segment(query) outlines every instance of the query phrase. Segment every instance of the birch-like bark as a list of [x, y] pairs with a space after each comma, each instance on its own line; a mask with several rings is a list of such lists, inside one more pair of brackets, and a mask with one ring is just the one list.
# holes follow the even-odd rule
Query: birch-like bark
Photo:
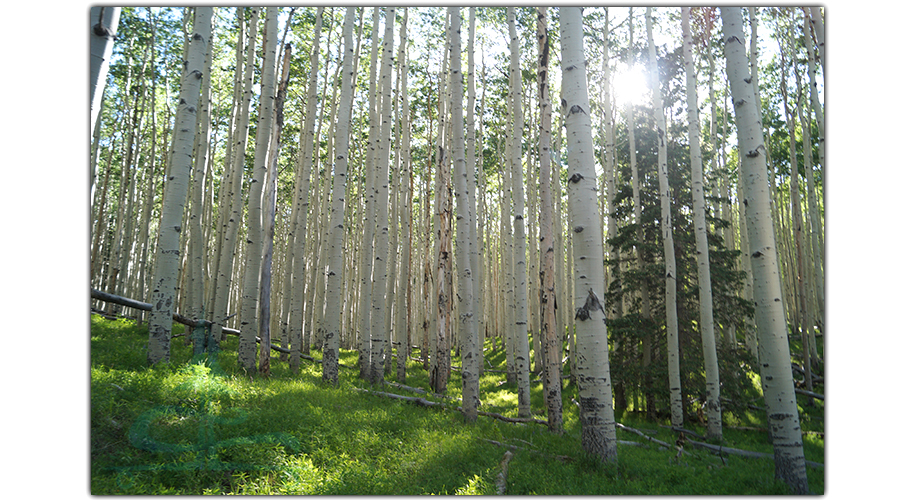
[[480, 377], [484, 369], [483, 354], [484, 332], [485, 324], [482, 303], [483, 292], [482, 277], [483, 273], [482, 240], [479, 235], [483, 230], [480, 226], [477, 201], [478, 181], [480, 174], [476, 173], [476, 152], [481, 150], [476, 147], [475, 110], [475, 54], [474, 50], [476, 26], [477, 22], [474, 7], [469, 7], [468, 14], [468, 41], [467, 106], [466, 141], [467, 154], [466, 161], [466, 172], [469, 200], [469, 236], [470, 240], [469, 251], [473, 277], [474, 311], [476, 324], [475, 328], [478, 339], [476, 343], [477, 347], [475, 352], [478, 359], [477, 364]]
[[254, 7], [251, 11], [247, 39], [247, 51], [244, 70], [242, 95], [235, 133], [236, 137], [233, 157], [234, 173], [231, 185], [231, 199], [218, 266], [213, 314], [214, 321], [211, 331], [211, 338], [224, 340], [222, 329], [228, 316], [229, 295], [233, 288], [232, 283], [236, 276], [241, 276], [233, 271], [237, 258], [237, 240], [243, 217], [243, 204], [242, 189], [244, 165], [249, 129], [249, 113], [255, 69], [255, 52], [258, 27], [259, 9]]
[[[210, 85], [205, 85], [201, 92], [199, 124], [194, 146], [194, 162], [191, 183], [191, 195], [189, 223], [189, 249], [190, 271], [191, 295], [188, 302], [190, 308], [188, 313], [195, 320], [205, 319], [206, 313], [203, 309], [206, 277], [205, 267], [206, 263], [206, 241], [203, 236], [204, 182], [207, 161], [209, 138], [210, 112]], [[204, 66], [204, 74], [211, 74], [212, 58], [208, 52]], [[205, 342], [199, 342], [194, 347], [195, 353], [201, 349], [205, 350]]]
[[552, 123], [548, 76], [549, 56], [549, 40], [547, 36], [547, 7], [538, 7], [537, 16], [539, 99], [540, 118], [539, 147], [540, 175], [540, 238], [541, 264], [540, 274], [541, 282], [541, 325], [540, 329], [545, 361], [542, 380], [543, 384], [544, 403], [550, 430], [554, 432], [563, 432], [561, 388], [560, 377], [561, 370], [559, 341], [557, 332], [555, 274], [555, 236], [553, 204], [552, 174], [553, 166], [551, 159], [550, 142]]
[[314, 149], [315, 119], [316, 114], [319, 58], [319, 42], [321, 30], [323, 7], [317, 8], [313, 42], [309, 62], [312, 69], [309, 74], [306, 100], [305, 121], [302, 139], [304, 154], [298, 163], [293, 210], [297, 214], [294, 223], [292, 250], [292, 267], [289, 335], [290, 343], [290, 369], [295, 373], [299, 370], [303, 348], [303, 336], [306, 270], [305, 257], [307, 238], [307, 223], [309, 208], [309, 189], [311, 172], [314, 162]]
[[241, 292], [240, 335], [238, 358], [240, 366], [248, 373], [252, 374], [256, 372], [257, 349], [256, 344], [259, 329], [258, 318], [258, 310], [260, 302], [260, 273], [263, 249], [262, 206], [262, 192], [267, 173], [267, 154], [272, 131], [275, 93], [275, 79], [277, 35], [277, 7], [267, 7], [266, 11], [264, 57], [261, 79], [259, 113], [255, 142], [254, 166], [250, 183], [247, 212], [246, 261]]
[[661, 225], [665, 259], [666, 317], [668, 375], [672, 426], [683, 426], [683, 408], [681, 390], [677, 306], [676, 308], [677, 286], [677, 277], [672, 228], [671, 205], [671, 195], [668, 183], [666, 128], [660, 89], [658, 65], [655, 45], [653, 40], [652, 7], [647, 7], [645, 16], [647, 28], [649, 60], [650, 84], [655, 115], [658, 152], [658, 170], [661, 212]]
[[474, 286], [471, 260], [470, 239], [471, 235], [470, 224], [469, 186], [466, 173], [465, 140], [463, 129], [463, 75], [461, 69], [461, 16], [459, 7], [449, 7], [450, 23], [449, 37], [450, 47], [450, 69], [452, 149], [454, 168], [454, 188], [457, 210], [457, 272], [459, 288], [459, 330], [461, 351], [462, 405], [464, 418], [470, 422], [476, 421], [479, 399], [478, 336], [474, 302]]
[[188, 58], [183, 78], [175, 124], [172, 161], [166, 181], [163, 209], [159, 225], [159, 240], [150, 301], [153, 306], [149, 320], [148, 363], [169, 362], [173, 308], [176, 297], [176, 286], [178, 274], [180, 233], [188, 187], [201, 86], [204, 81], [203, 74], [204, 60], [211, 31], [212, 7], [196, 7], [194, 26], [188, 51]]
[[291, 44], [286, 44], [283, 51], [282, 70], [278, 82], [273, 114], [274, 128], [269, 148], [268, 165], [268, 173], [265, 186], [263, 228], [263, 251], [261, 267], [260, 288], [259, 328], [260, 346], [259, 372], [268, 378], [270, 369], [272, 300], [273, 292], [273, 257], [275, 233], [278, 163], [283, 125], [283, 108], [290, 76]]
[[121, 7], [91, 7], [90, 12], [90, 79], [91, 119], [90, 126], [92, 131], [98, 119], [106, 83], [110, 59], [112, 55], [115, 36], [121, 12]]
[[613, 399], [609, 367], [607, 332], [603, 307], [605, 285], [601, 223], [598, 212], [597, 181], [593, 158], [590, 109], [588, 96], [581, 7], [560, 7], [560, 33], [562, 78], [561, 113], [565, 116], [569, 165], [569, 208], [574, 254], [574, 297], [578, 330], [576, 375], [579, 394], [582, 429], [582, 446], [587, 453], [598, 456], [602, 461], [617, 461]]
[[510, 163], [513, 198], [513, 230], [514, 248], [513, 259], [515, 315], [515, 327], [512, 333], [514, 358], [518, 395], [518, 416], [524, 418], [531, 417], [530, 384], [530, 350], [528, 338], [528, 299], [526, 255], [527, 243], [524, 218], [525, 210], [524, 183], [522, 168], [522, 144], [523, 124], [521, 68], [519, 62], [519, 40], [516, 30], [516, 7], [507, 7], [507, 21], [510, 39], [510, 72], [513, 118], [513, 125]]
[[412, 241], [410, 227], [411, 212], [410, 135], [411, 131], [409, 97], [407, 91], [407, 74], [408, 70], [407, 53], [407, 28], [410, 8], [404, 7], [403, 18], [400, 33], [400, 44], [398, 58], [400, 85], [400, 92], [398, 98], [402, 100], [399, 129], [401, 135], [398, 158], [399, 172], [399, 191], [398, 195], [400, 227], [399, 243], [401, 253], [399, 263], [398, 291], [395, 306], [398, 316], [396, 337], [398, 342], [397, 357], [397, 380], [401, 383], [405, 383], [406, 375], [406, 362], [409, 356], [411, 327], [416, 324], [412, 321], [414, 308], [411, 298], [411, 275], [410, 271], [412, 267], [411, 252]]
[[366, 161], [365, 188], [365, 214], [363, 231], [361, 241], [362, 251], [360, 257], [360, 323], [359, 327], [360, 337], [360, 379], [369, 380], [371, 376], [371, 309], [373, 293], [373, 247], [375, 227], [375, 201], [376, 177], [378, 124], [377, 77], [378, 46], [380, 23], [378, 8], [373, 7], [373, 23], [370, 46], [369, 86], [368, 90], [369, 128]]
[[452, 313], [454, 305], [452, 290], [452, 271], [451, 267], [452, 249], [451, 241], [452, 231], [452, 215], [450, 163], [443, 147], [438, 146], [438, 175], [435, 187], [436, 193], [435, 208], [438, 217], [436, 241], [437, 247], [435, 281], [436, 314], [435, 335], [435, 354], [430, 378], [433, 391], [442, 395], [446, 390], [450, 372], [450, 341], [452, 334], [453, 320]]
[[354, 51], [352, 42], [355, 7], [346, 8], [343, 31], [344, 43], [341, 83], [341, 93], [336, 126], [334, 178], [331, 211], [331, 219], [332, 229], [329, 236], [328, 266], [325, 271], [325, 285], [326, 307], [324, 321], [323, 356], [323, 381], [333, 384], [338, 384], [338, 367], [340, 340], [341, 310], [342, 311], [341, 294], [343, 259], [343, 244], [345, 217], [346, 176], [349, 157], [350, 123], [354, 85], [353, 71]]
[[381, 121], [378, 133], [375, 175], [375, 205], [374, 209], [375, 229], [375, 249], [373, 267], [373, 282], [371, 323], [370, 380], [373, 384], [384, 384], [384, 363], [388, 333], [386, 329], [386, 294], [388, 275], [387, 260], [389, 236], [388, 198], [389, 186], [391, 126], [392, 105], [391, 100], [392, 91], [393, 51], [395, 8], [388, 6], [385, 10], [385, 22], [378, 94], [381, 99], [380, 115]]
[[759, 110], [754, 104], [752, 81], [749, 73], [743, 32], [741, 9], [736, 7], [721, 7], [721, 13], [725, 43], [726, 68], [736, 115], [745, 198], [741, 202], [747, 206], [748, 232], [752, 263], [762, 385], [766, 404], [770, 435], [774, 446], [775, 477], [786, 482], [796, 494], [809, 494], [803, 449], [803, 444], [791, 369], [790, 353], [782, 300], [774, 230], [768, 199], [766, 152], [763, 142]]
[[690, 7], [681, 7], [681, 20], [683, 39], [683, 56], [685, 68], [688, 114], [689, 140], [694, 228], [697, 254], [700, 313], [700, 326], [706, 383], [707, 421], [707, 436], [714, 439], [722, 439], [722, 419], [720, 401], [719, 377], [715, 337], [707, 228], [705, 212], [705, 200], [703, 168], [700, 143], [699, 113], [697, 103], [697, 88], [693, 60], [693, 39], [690, 26]]

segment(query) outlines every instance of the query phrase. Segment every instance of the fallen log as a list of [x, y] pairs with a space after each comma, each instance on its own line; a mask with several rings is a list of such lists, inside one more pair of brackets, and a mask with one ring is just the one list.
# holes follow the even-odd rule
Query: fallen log
[[508, 467], [509, 463], [513, 456], [513, 452], [508, 450], [504, 454], [500, 464], [500, 470], [498, 473], [495, 483], [497, 490], [497, 495], [501, 495], [505, 494], [507, 483]]
[[[774, 459], [774, 455], [767, 453], [749, 451], [726, 447], [719, 445], [714, 445], [696, 441], [687, 438], [685, 439], [693, 445], [713, 451], [718, 452], [720, 455], [724, 453], [753, 458], [763, 458]], [[806, 463], [808, 467], [824, 468], [824, 464], [807, 460]]]
[[[616, 427], [621, 429], [638, 435], [653, 443], [661, 445], [667, 448], [672, 448], [672, 445], [664, 441], [659, 440], [651, 437], [636, 429], [628, 427], [622, 424], [617, 422]], [[686, 452], [682, 453], [686, 455], [690, 455]]]
[[819, 399], [820, 400], [824, 401], [825, 396], [814, 392], [805, 390], [803, 389], [795, 388], [795, 393]]
[[[434, 402], [423, 398], [406, 396], [390, 393], [378, 391], [371, 391], [360, 388], [353, 388], [355, 390], [393, 399], [401, 400], [418, 404], [422, 406], [431, 407], [438, 407], [452, 409], [462, 412], [462, 407], [447, 405], [443, 403]], [[476, 414], [493, 418], [503, 421], [513, 423], [538, 423], [549, 427], [549, 422], [545, 420], [534, 418], [526, 418], [508, 417], [495, 413], [482, 411], [478, 410]]]
[[522, 447], [510, 444], [500, 442], [489, 439], [483, 438], [477, 438], [499, 447], [502, 447], [514, 450], [518, 450], [527, 451], [538, 454], [545, 457], [553, 458], [557, 460], [565, 462], [574, 460], [575, 458], [564, 455], [549, 455], [538, 450], [527, 448]]
[[[92, 298], [125, 306], [148, 311], [153, 308], [151, 304], [103, 292], [92, 288], [91, 293]], [[173, 312], [173, 321], [195, 328], [199, 326], [208, 326], [215, 323], [205, 320], [196, 321]], [[223, 326], [222, 331], [229, 335], [239, 336], [241, 331]], [[270, 349], [281, 353], [290, 354], [290, 350], [276, 345], [271, 345]], [[305, 354], [299, 352], [299, 358], [307, 360], [322, 363], [322, 361]], [[261, 344], [261, 339], [256, 336], [256, 342]], [[349, 368], [347, 365], [339, 364], [340, 367]], [[177, 334], [172, 337], [177, 337], [184, 334]], [[225, 319], [227, 319], [235, 315], [233, 314]]]

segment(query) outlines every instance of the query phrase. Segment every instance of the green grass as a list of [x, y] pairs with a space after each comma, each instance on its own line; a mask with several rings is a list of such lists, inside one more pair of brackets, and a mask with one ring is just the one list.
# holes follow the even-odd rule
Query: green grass
[[[172, 340], [171, 363], [150, 368], [146, 364], [147, 330], [126, 320], [110, 321], [94, 316], [91, 320], [91, 494], [299, 494], [344, 495], [496, 494], [495, 481], [505, 449], [489, 443], [488, 439], [536, 451], [517, 451], [509, 465], [507, 495], [683, 494], [790, 494], [786, 485], [775, 481], [773, 461], [729, 456], [726, 463], [703, 450], [687, 448], [691, 456], [675, 459], [675, 451], [620, 445], [617, 465], [599, 463], [581, 451], [577, 409], [570, 399], [576, 395], [573, 384], [564, 383], [565, 433], [556, 435], [540, 424], [509, 424], [485, 416], [468, 425], [458, 411], [428, 408], [367, 394], [354, 388], [374, 389], [358, 379], [356, 368], [342, 369], [339, 388], [321, 384], [321, 365], [305, 361], [297, 375], [291, 373], [286, 363], [273, 358], [270, 378], [240, 375], [236, 360], [237, 339], [229, 337], [217, 359], [194, 359], [181, 337]], [[484, 410], [516, 417], [516, 388], [505, 383], [505, 373], [485, 372], [480, 385]], [[765, 432], [725, 430], [726, 446], [771, 453]], [[655, 437], [673, 444], [675, 435], [634, 413], [620, 412], [619, 422], [654, 433]], [[819, 403], [801, 412], [804, 429], [823, 431], [823, 411]], [[804, 443], [807, 459], [824, 463], [824, 439], [810, 434]], [[406, 385], [427, 388], [427, 375], [418, 362], [409, 362]], [[729, 425], [764, 426], [763, 412], [748, 411], [746, 415], [729, 416]], [[824, 492], [824, 470], [809, 468], [810, 490]], [[532, 385], [532, 410], [541, 417], [543, 403], [539, 382]], [[494, 369], [505, 369], [504, 353], [487, 350], [486, 357]], [[459, 374], [453, 371], [447, 396], [460, 396]], [[341, 352], [341, 364], [356, 366], [356, 352]], [[620, 440], [639, 441], [640, 437], [619, 430]], [[388, 385], [387, 392], [420, 396]], [[565, 461], [554, 459], [556, 455], [571, 457]]]

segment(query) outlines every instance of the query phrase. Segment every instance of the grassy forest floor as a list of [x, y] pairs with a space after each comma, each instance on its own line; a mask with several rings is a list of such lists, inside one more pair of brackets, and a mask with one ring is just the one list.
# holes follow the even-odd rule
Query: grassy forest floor
[[[147, 326], [139, 327], [129, 320], [109, 320], [91, 315], [90, 442], [91, 494], [303, 494], [342, 495], [497, 494], [497, 477], [509, 445], [517, 447], [507, 463], [506, 494], [570, 495], [791, 494], [786, 485], [775, 481], [773, 460], [727, 455], [725, 459], [689, 443], [679, 458], [674, 448], [677, 434], [632, 412], [617, 412], [617, 422], [672, 445], [670, 449], [619, 428], [618, 439], [641, 445], [619, 444], [617, 465], [599, 463], [582, 452], [574, 383], [563, 383], [565, 433], [556, 436], [540, 423], [509, 423], [481, 415], [474, 424], [466, 424], [460, 411], [424, 407], [367, 393], [357, 389], [378, 390], [416, 397], [427, 397], [392, 385], [375, 389], [359, 379], [355, 352], [342, 352], [341, 384], [337, 388], [321, 383], [321, 364], [305, 361], [297, 376], [273, 353], [271, 376], [250, 378], [240, 374], [236, 358], [237, 338], [229, 337], [216, 359], [194, 359], [182, 336], [172, 340], [171, 364], [154, 367], [146, 366]], [[723, 446], [772, 454], [765, 431], [732, 429], [728, 427], [765, 427], [764, 411], [749, 410], [744, 415], [727, 415]], [[800, 398], [804, 435], [805, 459], [824, 464], [824, 410], [822, 402]], [[505, 374], [487, 370], [481, 380], [482, 410], [516, 417], [516, 389], [505, 384]], [[428, 379], [419, 362], [409, 362], [406, 385], [427, 388]], [[807, 467], [810, 492], [824, 494], [824, 468]], [[532, 408], [537, 417], [545, 417], [540, 382], [532, 384]], [[427, 396], [433, 402], [461, 396], [459, 375], [453, 372], [446, 398]], [[504, 354], [487, 350], [484, 355], [495, 369], [505, 368]], [[686, 426], [702, 435], [702, 426]], [[395, 382], [395, 372], [385, 378]]]

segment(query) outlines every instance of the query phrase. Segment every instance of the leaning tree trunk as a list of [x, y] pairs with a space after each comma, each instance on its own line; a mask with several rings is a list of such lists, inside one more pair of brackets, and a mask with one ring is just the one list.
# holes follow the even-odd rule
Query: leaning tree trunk
[[736, 7], [722, 7], [721, 12], [725, 42], [726, 69], [735, 110], [744, 183], [744, 198], [741, 202], [747, 206], [748, 233], [751, 255], [762, 383], [770, 432], [774, 447], [775, 477], [784, 481], [798, 494], [809, 493], [804, 457], [802, 437], [793, 382], [789, 347], [782, 299], [774, 229], [769, 204], [765, 147], [762, 140], [762, 130], [759, 110], [755, 105], [743, 34], [741, 9]]
[[562, 87], [562, 113], [565, 117], [569, 166], [569, 206], [574, 252], [575, 302], [578, 334], [576, 375], [579, 392], [582, 433], [582, 446], [587, 453], [597, 455], [604, 461], [616, 461], [617, 457], [613, 401], [609, 367], [606, 318], [603, 308], [605, 284], [601, 222], [598, 214], [597, 182], [594, 164], [591, 131], [590, 105], [588, 97], [581, 8], [577, 7], [560, 7]]
[[90, 126], [92, 131], [98, 119], [109, 67], [109, 61], [112, 55], [115, 36], [122, 7], [90, 7], [90, 69], [91, 85], [90, 89], [91, 109], [91, 121]]
[[210, 36], [213, 7], [196, 7], [193, 33], [191, 37], [174, 128], [174, 144], [171, 163], [166, 184], [162, 214], [159, 226], [159, 239], [150, 300], [152, 307], [149, 321], [148, 363], [169, 362], [173, 306], [175, 302], [179, 260], [180, 234], [192, 162], [193, 147], [201, 85], [204, 81], [203, 75], [204, 61]]
[[655, 46], [653, 41], [651, 8], [647, 6], [646, 15], [649, 55], [650, 82], [653, 98], [658, 149], [658, 170], [661, 212], [661, 224], [664, 248], [665, 268], [667, 350], [668, 366], [668, 377], [672, 426], [683, 426], [683, 408], [681, 388], [677, 306], [677, 277], [673, 233], [672, 235], [671, 196], [668, 181], [666, 130], [662, 100], [660, 95], [658, 66]]
[[508, 7], [507, 12], [510, 40], [510, 71], [513, 117], [513, 127], [510, 170], [512, 174], [514, 247], [514, 253], [515, 325], [513, 332], [514, 359], [518, 392], [518, 415], [523, 418], [531, 416], [530, 387], [530, 351], [528, 339], [528, 300], [526, 254], [527, 242], [525, 232], [524, 213], [525, 209], [524, 190], [524, 183], [522, 171], [522, 136], [523, 130], [521, 70], [519, 63], [519, 42], [516, 30], [516, 11], [514, 7]]
[[697, 88], [692, 56], [693, 44], [690, 26], [690, 7], [681, 7], [681, 18], [683, 37], [683, 54], [685, 67], [688, 111], [689, 139], [694, 227], [696, 244], [700, 303], [700, 326], [706, 383], [707, 421], [707, 436], [716, 439], [722, 439], [722, 418], [720, 404], [719, 378], [714, 325], [709, 254], [705, 208], [704, 178], [700, 144], [699, 114], [697, 104]]
[[540, 329], [545, 361], [542, 380], [545, 406], [550, 430], [554, 432], [563, 432], [563, 424], [560, 373], [560, 354], [556, 314], [554, 212], [553, 214], [552, 164], [550, 154], [550, 141], [552, 122], [548, 76], [549, 54], [549, 41], [547, 35], [547, 7], [538, 7], [537, 23], [539, 64], [538, 68], [540, 120], [539, 150], [540, 172], [540, 236], [541, 266], [540, 270], [541, 288], [541, 324]]
[[239, 364], [248, 373], [255, 373], [257, 356], [256, 339], [258, 332], [258, 310], [260, 302], [260, 273], [262, 258], [263, 229], [262, 224], [262, 192], [266, 177], [268, 147], [272, 130], [273, 112], [275, 93], [275, 78], [277, 34], [277, 8], [269, 7], [266, 12], [264, 59], [261, 77], [259, 116], [256, 133], [254, 163], [248, 199], [248, 222], [246, 242], [246, 258], [241, 297], [240, 328], [241, 332], [238, 353]]

